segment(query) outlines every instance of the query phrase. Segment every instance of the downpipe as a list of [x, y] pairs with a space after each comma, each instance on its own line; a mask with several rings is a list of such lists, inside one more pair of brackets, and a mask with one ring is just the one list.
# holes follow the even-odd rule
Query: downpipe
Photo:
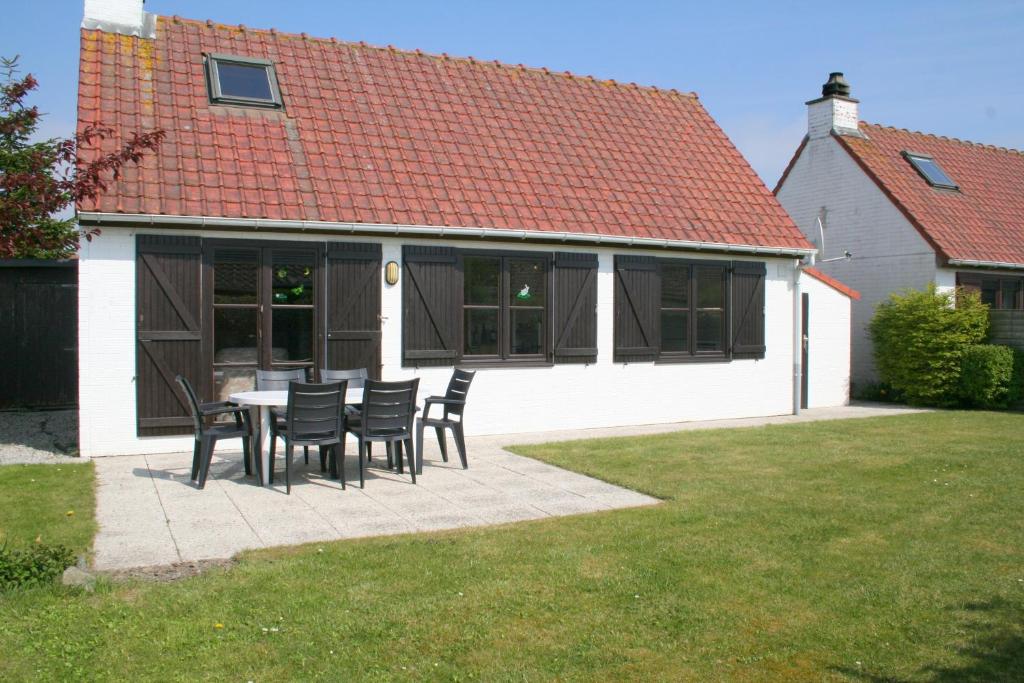
[[796, 416], [801, 414], [802, 363], [802, 321], [800, 279], [802, 268], [802, 263], [798, 259], [795, 263], [793, 279], [793, 299], [792, 303], [793, 311], [793, 336], [792, 343], [793, 357], [792, 414]]

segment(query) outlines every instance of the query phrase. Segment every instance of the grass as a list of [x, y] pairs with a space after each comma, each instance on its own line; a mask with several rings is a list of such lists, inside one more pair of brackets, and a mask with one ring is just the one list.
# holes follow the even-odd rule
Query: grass
[[287, 680], [828, 680], [1017, 680], [1024, 664], [1024, 416], [987, 413], [935, 413], [909, 416], [521, 447], [516, 451], [659, 496], [663, 505], [483, 529], [322, 544], [249, 553], [233, 568], [170, 584], [103, 584], [92, 596], [53, 588], [0, 596], [0, 680]]
[[62, 544], [80, 554], [89, 554], [96, 529], [94, 518], [93, 466], [91, 462], [54, 465], [11, 465], [0, 467], [0, 542], [23, 547], [38, 540], [50, 544]]

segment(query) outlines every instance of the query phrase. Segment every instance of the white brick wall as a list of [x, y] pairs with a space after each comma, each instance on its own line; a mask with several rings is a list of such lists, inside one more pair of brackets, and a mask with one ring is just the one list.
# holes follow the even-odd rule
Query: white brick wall
[[853, 101], [836, 97], [831, 97], [816, 101], [808, 106], [808, 137], [813, 140], [828, 136], [834, 130], [855, 130], [858, 126], [858, 103]]
[[852, 300], [828, 285], [804, 273], [800, 279], [801, 291], [808, 294], [809, 316], [808, 385], [808, 407], [813, 408], [845, 405], [849, 403], [850, 344]]
[[[766, 285], [767, 355], [766, 359], [702, 364], [612, 363], [613, 259], [614, 249], [594, 249], [599, 255], [598, 292], [598, 362], [592, 365], [561, 365], [544, 368], [502, 368], [481, 370], [475, 381], [467, 414], [467, 432], [475, 435], [782, 414], [790, 412], [792, 404], [793, 261], [770, 260]], [[191, 439], [178, 437], [135, 437], [134, 230], [109, 227], [81, 251], [80, 280], [80, 384], [81, 452], [87, 456], [191, 449]], [[382, 285], [383, 338], [382, 343], [383, 377], [390, 379], [419, 376], [423, 393], [442, 393], [450, 375], [450, 368], [401, 368], [401, 292], [404, 276], [396, 286]], [[821, 401], [837, 401], [849, 381], [826, 368], [817, 374], [815, 388]], [[382, 243], [384, 261], [401, 261], [401, 239], [371, 240]], [[316, 236], [283, 236], [259, 235], [267, 239], [312, 239]], [[237, 233], [207, 233], [212, 237], [238, 238]], [[550, 247], [524, 245], [516, 248], [551, 251]], [[664, 250], [648, 253], [665, 256]]]
[[845, 249], [853, 254], [852, 260], [818, 264], [818, 268], [861, 292], [862, 299], [853, 303], [852, 334], [852, 379], [854, 383], [873, 381], [877, 378], [867, 326], [878, 303], [886, 298], [890, 292], [908, 288], [921, 288], [936, 278], [936, 260], [931, 248], [914, 228], [832, 136], [809, 140], [777, 195], [780, 202], [807, 237], [816, 244], [820, 242], [816, 218], [824, 216], [826, 253], [819, 254], [818, 259], [840, 256]]

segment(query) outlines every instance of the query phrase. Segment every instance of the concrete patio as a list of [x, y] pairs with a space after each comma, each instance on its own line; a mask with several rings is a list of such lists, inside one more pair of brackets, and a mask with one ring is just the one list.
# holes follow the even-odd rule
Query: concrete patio
[[357, 463], [350, 447], [345, 467], [350, 486], [343, 492], [339, 483], [320, 474], [317, 455], [312, 452], [308, 468], [298, 457], [291, 496], [285, 495], [281, 459], [278, 463], [280, 478], [273, 489], [261, 488], [243, 474], [240, 452], [218, 452], [204, 491], [189, 483], [191, 452], [96, 459], [98, 532], [94, 546], [94, 567], [103, 571], [229, 557], [242, 550], [312, 542], [496, 524], [654, 504], [659, 501], [648, 496], [505, 451], [503, 445], [657, 433], [690, 429], [735, 427], [898, 414], [915, 410], [881, 405], [808, 410], [801, 415], [667, 424], [621, 428], [467, 438], [471, 468], [463, 471], [451, 446], [449, 463], [443, 463], [435, 443], [428, 444], [423, 473], [413, 486], [409, 477], [385, 470], [383, 454], [378, 454], [367, 472], [366, 489], [358, 489]]

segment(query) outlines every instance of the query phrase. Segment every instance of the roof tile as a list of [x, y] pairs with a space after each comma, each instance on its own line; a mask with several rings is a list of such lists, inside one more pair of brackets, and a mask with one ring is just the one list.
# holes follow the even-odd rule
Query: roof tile
[[[838, 140], [905, 214], [942, 257], [950, 259], [981, 261], [1024, 265], [1024, 152], [878, 125], [861, 123], [860, 129], [868, 137], [837, 136]], [[932, 187], [902, 155], [903, 150], [931, 155], [959, 187], [958, 191]]]
[[[96, 200], [81, 202], [78, 210], [353, 222], [446, 225], [626, 236], [791, 248], [810, 246], [695, 96], [555, 72], [294, 35], [160, 16], [154, 40], [82, 30], [79, 123], [113, 125], [120, 138], [159, 126], [168, 134], [158, 153], [143, 158], [140, 175], [125, 175]], [[284, 111], [248, 110], [208, 103], [202, 53], [224, 53], [273, 59], [284, 104]], [[119, 141], [106, 140], [107, 151]]]

